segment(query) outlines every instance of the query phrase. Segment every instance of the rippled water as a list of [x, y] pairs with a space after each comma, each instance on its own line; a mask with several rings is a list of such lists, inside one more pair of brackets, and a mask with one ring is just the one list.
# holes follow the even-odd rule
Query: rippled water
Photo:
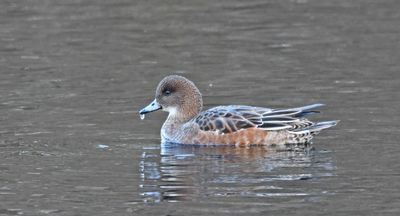
[[[261, 215], [398, 215], [400, 211], [400, 197], [399, 97], [400, 3], [393, 0], [371, 1], [286, 0], [281, 1], [137, 1], [29, 0], [29, 1], [0, 1], [0, 215]], [[153, 99], [155, 87], [161, 78], [172, 73], [184, 75], [195, 82], [203, 94], [206, 108], [222, 104], [242, 104], [281, 108], [321, 102], [328, 105], [313, 120], [341, 119], [338, 127], [322, 132], [308, 148], [283, 151], [278, 149], [160, 145], [159, 130], [166, 113], [153, 113], [140, 121], [137, 111]]]
[[322, 178], [334, 175], [334, 166], [328, 151], [316, 151], [310, 148], [288, 151], [280, 151], [259, 147], [242, 148], [228, 147], [209, 147], [187, 146], [165, 146], [159, 147], [147, 147], [143, 149], [140, 166], [142, 184], [140, 185], [144, 202], [171, 202], [203, 199], [234, 198], [241, 198], [247, 202], [259, 198], [277, 198], [289, 200], [299, 197], [309, 200], [317, 200], [330, 193], [319, 188], [312, 190], [306, 189], [302, 187], [304, 181], [317, 183]]

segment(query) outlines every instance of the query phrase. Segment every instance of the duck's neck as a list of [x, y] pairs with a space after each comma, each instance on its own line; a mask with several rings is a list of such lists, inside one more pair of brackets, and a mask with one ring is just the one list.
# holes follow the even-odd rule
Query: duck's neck
[[183, 108], [179, 110], [176, 108], [171, 108], [168, 110], [169, 114], [167, 118], [166, 123], [181, 124], [183, 124], [189, 121], [198, 115], [201, 109], [202, 108], [196, 109], [184, 109], [184, 106]]

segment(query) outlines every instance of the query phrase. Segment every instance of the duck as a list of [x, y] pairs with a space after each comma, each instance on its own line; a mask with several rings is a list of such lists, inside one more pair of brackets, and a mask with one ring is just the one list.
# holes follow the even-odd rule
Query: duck
[[168, 143], [202, 145], [222, 145], [245, 146], [259, 145], [266, 146], [283, 146], [293, 144], [297, 145], [310, 143], [314, 136], [324, 130], [337, 125], [339, 120], [315, 122], [311, 121], [306, 118], [309, 114], [319, 113], [318, 109], [325, 104], [318, 103], [294, 108], [275, 109], [262, 107], [243, 105], [224, 105], [211, 108], [203, 111], [203, 102], [202, 95], [194, 83], [185, 77], [178, 75], [169, 75], [162, 79], [157, 86], [155, 93], [155, 99], [148, 105], [139, 111], [141, 118], [144, 119], [145, 114], [159, 110], [168, 112], [168, 116], [163, 124], [161, 128], [161, 143]]

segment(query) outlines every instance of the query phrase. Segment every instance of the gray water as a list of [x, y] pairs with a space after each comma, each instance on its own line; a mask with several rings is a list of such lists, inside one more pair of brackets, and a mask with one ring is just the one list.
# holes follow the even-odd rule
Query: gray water
[[[400, 211], [399, 91], [400, 85], [400, 2], [394, 0], [366, 1], [328, 0], [241, 1], [138, 1], [29, 0], [25, 1], [0, 1], [0, 215], [398, 215]], [[160, 112], [149, 115], [141, 122], [137, 111], [152, 100], [157, 82], [168, 74], [184, 75], [195, 82], [203, 94], [206, 107], [224, 104], [240, 104], [285, 108], [320, 102], [327, 104], [313, 120], [342, 120], [338, 126], [320, 134], [309, 148], [281, 151], [256, 147], [250, 148], [177, 146], [160, 146], [159, 129], [167, 114]]]

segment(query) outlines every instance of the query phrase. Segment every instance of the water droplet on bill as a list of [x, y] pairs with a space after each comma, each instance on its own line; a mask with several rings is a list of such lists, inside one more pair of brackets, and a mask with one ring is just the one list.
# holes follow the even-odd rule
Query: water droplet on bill
[[140, 114], [140, 119], [143, 120], [145, 119], [145, 114]]

